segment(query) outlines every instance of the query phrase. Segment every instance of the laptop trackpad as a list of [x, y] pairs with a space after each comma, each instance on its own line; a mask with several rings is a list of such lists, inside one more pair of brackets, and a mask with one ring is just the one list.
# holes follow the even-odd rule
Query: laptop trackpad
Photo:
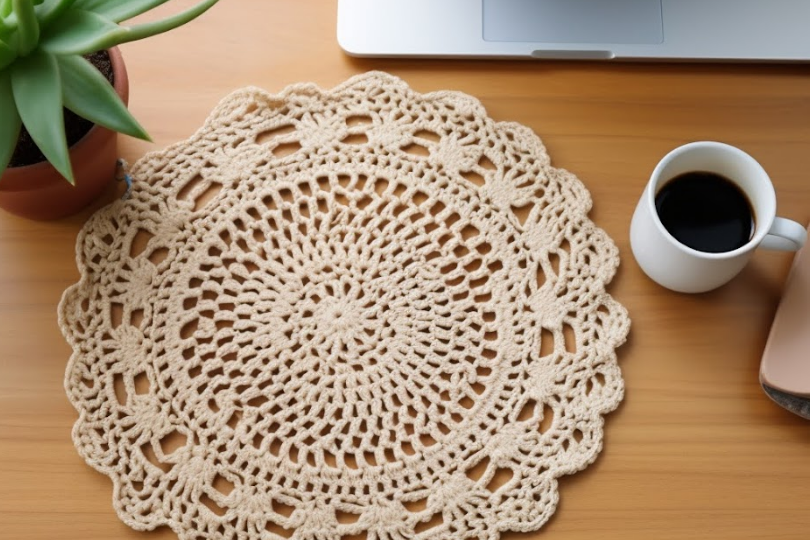
[[654, 44], [663, 42], [663, 29], [661, 0], [483, 0], [483, 36], [486, 41], [565, 43], [585, 43]]

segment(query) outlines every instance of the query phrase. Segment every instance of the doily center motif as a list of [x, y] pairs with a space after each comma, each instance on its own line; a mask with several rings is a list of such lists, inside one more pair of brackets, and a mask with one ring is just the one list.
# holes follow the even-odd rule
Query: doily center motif
[[502, 530], [537, 530], [557, 506], [557, 477], [585, 468], [601, 449], [603, 415], [617, 407], [624, 389], [614, 353], [630, 328], [626, 311], [604, 291], [619, 262], [613, 242], [587, 219], [590, 196], [573, 174], [552, 167], [539, 139], [524, 126], [491, 121], [477, 100], [452, 91], [421, 95], [390, 75], [370, 72], [327, 92], [312, 85], [294, 85], [278, 95], [245, 88], [224, 99], [193, 138], [141, 159], [131, 171], [139, 186], [130, 200], [118, 202], [94, 215], [80, 234], [77, 247], [81, 281], [66, 291], [60, 307], [60, 324], [74, 351], [66, 375], [66, 391], [80, 415], [73, 438], [85, 460], [116, 483], [114, 506], [125, 523], [140, 530], [169, 524], [182, 539], [289, 538], [498, 538]]

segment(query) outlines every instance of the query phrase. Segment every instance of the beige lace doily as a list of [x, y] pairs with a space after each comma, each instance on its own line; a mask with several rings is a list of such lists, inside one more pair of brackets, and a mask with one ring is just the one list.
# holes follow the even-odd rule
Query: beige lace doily
[[293, 85], [277, 96], [250, 87], [225, 98], [198, 133], [188, 140], [144, 157], [134, 166], [135, 192], [94, 215], [80, 234], [76, 253], [82, 280], [67, 290], [60, 306], [60, 324], [74, 351], [67, 369], [66, 390], [79, 415], [72, 437], [84, 460], [114, 481], [114, 506], [122, 520], [138, 530], [168, 525], [183, 539], [398, 539], [402, 538], [497, 539], [501, 532], [536, 530], [555, 512], [558, 477], [578, 471], [594, 460], [602, 445], [603, 415], [617, 407], [624, 389], [614, 350], [624, 341], [630, 324], [625, 310], [604, 291], [619, 262], [615, 245], [586, 215], [592, 205], [587, 191], [571, 173], [552, 167], [541, 141], [525, 126], [492, 121], [476, 99], [453, 91], [420, 95], [394, 76], [370, 72], [327, 92], [311, 84]]

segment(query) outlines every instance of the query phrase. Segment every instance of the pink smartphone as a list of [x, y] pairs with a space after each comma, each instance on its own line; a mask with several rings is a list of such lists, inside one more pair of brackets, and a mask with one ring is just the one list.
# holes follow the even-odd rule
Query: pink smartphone
[[810, 250], [806, 245], [796, 256], [784, 290], [783, 295], [775, 316], [763, 355], [760, 371], [760, 381], [767, 395], [778, 404], [799, 415], [810, 419]]

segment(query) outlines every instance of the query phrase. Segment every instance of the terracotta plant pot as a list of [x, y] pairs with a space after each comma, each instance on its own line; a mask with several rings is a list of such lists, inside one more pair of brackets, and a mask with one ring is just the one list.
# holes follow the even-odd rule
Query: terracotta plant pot
[[[26, 166], [7, 168], [0, 178], [0, 208], [29, 219], [48, 220], [64, 217], [78, 212], [99, 197], [114, 179], [117, 159], [117, 133], [97, 125], [70, 148], [70, 158], [75, 178], [75, 187], [67, 182], [48, 161]], [[127, 72], [120, 52], [116, 47], [108, 50], [114, 74], [114, 88], [124, 103], [128, 104], [129, 90]]]

